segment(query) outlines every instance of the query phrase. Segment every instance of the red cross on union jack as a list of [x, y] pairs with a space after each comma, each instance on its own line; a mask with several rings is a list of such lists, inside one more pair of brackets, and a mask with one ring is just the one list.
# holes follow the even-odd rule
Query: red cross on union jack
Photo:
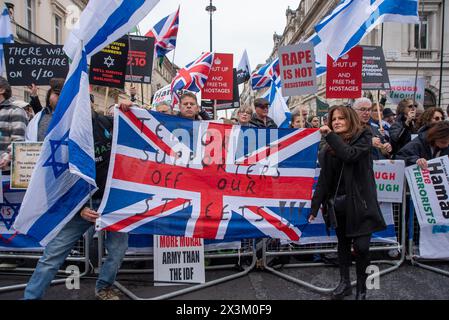
[[[243, 131], [241, 127], [216, 123], [196, 122], [137, 109], [126, 113], [118, 112], [115, 121], [116, 127], [107, 189], [100, 210], [103, 214], [99, 222], [99, 227], [114, 231], [128, 232], [132, 230], [143, 229], [148, 224], [157, 224], [158, 219], [167, 218], [188, 207], [192, 210], [183, 227], [183, 236], [210, 239], [224, 239], [235, 225], [233, 219], [243, 221], [267, 237], [299, 240], [301, 233], [295, 224], [275, 209], [281, 201], [307, 202], [309, 209], [315, 168], [293, 168], [277, 167], [278, 163], [295, 155], [301, 150], [316, 147], [319, 141], [319, 133], [314, 129], [290, 130], [285, 135], [246, 153], [238, 154], [238, 140]], [[128, 195], [132, 198], [135, 194], [151, 194], [152, 196], [133, 203], [116, 197]], [[178, 130], [190, 128], [191, 144], [186, 143], [186, 137], [180, 138]], [[170, 234], [170, 230], [160, 229], [158, 234]], [[316, 155], [308, 155], [312, 160], [316, 162]]]

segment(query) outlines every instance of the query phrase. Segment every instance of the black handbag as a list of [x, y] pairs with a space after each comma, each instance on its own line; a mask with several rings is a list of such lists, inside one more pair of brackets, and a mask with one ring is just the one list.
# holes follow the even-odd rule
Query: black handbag
[[323, 211], [323, 215], [327, 228], [335, 229], [338, 227], [337, 218], [336, 219], [337, 212], [340, 212], [344, 210], [345, 206], [346, 199], [346, 195], [337, 195], [340, 185], [344, 167], [342, 167], [337, 186], [334, 197], [327, 198], [326, 206], [326, 210]]

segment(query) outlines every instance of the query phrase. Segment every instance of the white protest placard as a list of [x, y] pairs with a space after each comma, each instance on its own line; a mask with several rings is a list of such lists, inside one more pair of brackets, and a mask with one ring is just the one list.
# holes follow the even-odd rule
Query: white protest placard
[[405, 164], [403, 160], [379, 160], [373, 162], [373, 168], [375, 176], [377, 192], [377, 197], [379, 202], [402, 203], [403, 201], [403, 192], [405, 172]]
[[171, 85], [168, 85], [155, 92], [152, 103], [152, 106], [155, 107], [160, 103], [162, 102], [166, 102], [171, 105], [172, 97], [171, 89]]
[[430, 259], [449, 259], [449, 162], [449, 158], [446, 156], [428, 161], [428, 170], [423, 170], [416, 165], [406, 168], [406, 175], [420, 228], [419, 247], [420, 257]]
[[11, 189], [27, 189], [35, 166], [38, 160], [41, 153], [42, 143], [40, 142], [13, 142], [12, 145], [11, 175]]
[[301, 44], [284, 46], [279, 48], [279, 54], [280, 70], [282, 82], [282, 90], [283, 96], [295, 96], [313, 94], [317, 92], [317, 86], [315, 60], [314, 48], [312, 43], [299, 43]]
[[185, 284], [204, 283], [205, 279], [204, 252], [204, 243], [203, 239], [172, 236], [164, 236], [154, 235], [154, 280], [155, 286], [161, 286]]
[[392, 90], [388, 91], [387, 98], [388, 101], [393, 104], [398, 104], [401, 100], [406, 99], [413, 99], [416, 90], [416, 102], [422, 105], [424, 104], [425, 82], [425, 78], [418, 78], [417, 84], [415, 88], [415, 78], [410, 78], [408, 79], [390, 79], [391, 89]]

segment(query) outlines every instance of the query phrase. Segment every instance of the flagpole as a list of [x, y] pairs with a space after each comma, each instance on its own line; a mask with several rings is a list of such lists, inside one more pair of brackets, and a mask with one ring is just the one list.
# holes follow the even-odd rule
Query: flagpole
[[[382, 122], [382, 115], [380, 111], [380, 90], [378, 90], [377, 101], [376, 105], [378, 116], [379, 126], [380, 130], [379, 128], [380, 133], [384, 136], [385, 134]], [[383, 51], [384, 33], [384, 25], [382, 22], [381, 27], [381, 47]]]
[[445, 18], [445, 0], [442, 0], [442, 17], [441, 36], [441, 41], [440, 60], [440, 73], [439, 98], [438, 103], [439, 107], [441, 107], [442, 93], [443, 71], [444, 59], [444, 38]]
[[[416, 70], [414, 87], [413, 104], [416, 104], [417, 86], [418, 77], [420, 62], [420, 56], [422, 48], [421, 43], [421, 39], [422, 23], [421, 16], [417, 15], [419, 16], [418, 36], [418, 42], [417, 61]], [[423, 15], [424, 11], [424, 0], [421, 0], [421, 15]]]
[[[131, 87], [134, 87], [133, 72], [133, 60], [132, 58], [130, 62], [129, 59], [129, 52], [132, 51], [131, 45], [130, 34], [130, 33], [127, 34], [128, 40], [128, 62], [130, 67], [129, 69], [130, 71]], [[141, 97], [142, 103], [143, 106], [143, 97]]]
[[109, 91], [109, 87], [106, 87], [105, 97], [104, 106], [104, 114], [107, 115], [107, 107], [108, 101]]

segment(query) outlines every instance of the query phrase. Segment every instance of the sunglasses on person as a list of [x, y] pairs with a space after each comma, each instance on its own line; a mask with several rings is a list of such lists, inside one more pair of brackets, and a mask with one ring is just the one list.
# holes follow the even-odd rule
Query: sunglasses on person
[[360, 113], [365, 113], [373, 111], [372, 110], [372, 108], [360, 108], [355, 110], [362, 112]]
[[433, 120], [438, 121], [443, 121], [444, 120], [443, 117], [435, 116], [437, 117], [433, 117]]
[[255, 106], [263, 109], [268, 109], [269, 108], [269, 104], [260, 104]]

